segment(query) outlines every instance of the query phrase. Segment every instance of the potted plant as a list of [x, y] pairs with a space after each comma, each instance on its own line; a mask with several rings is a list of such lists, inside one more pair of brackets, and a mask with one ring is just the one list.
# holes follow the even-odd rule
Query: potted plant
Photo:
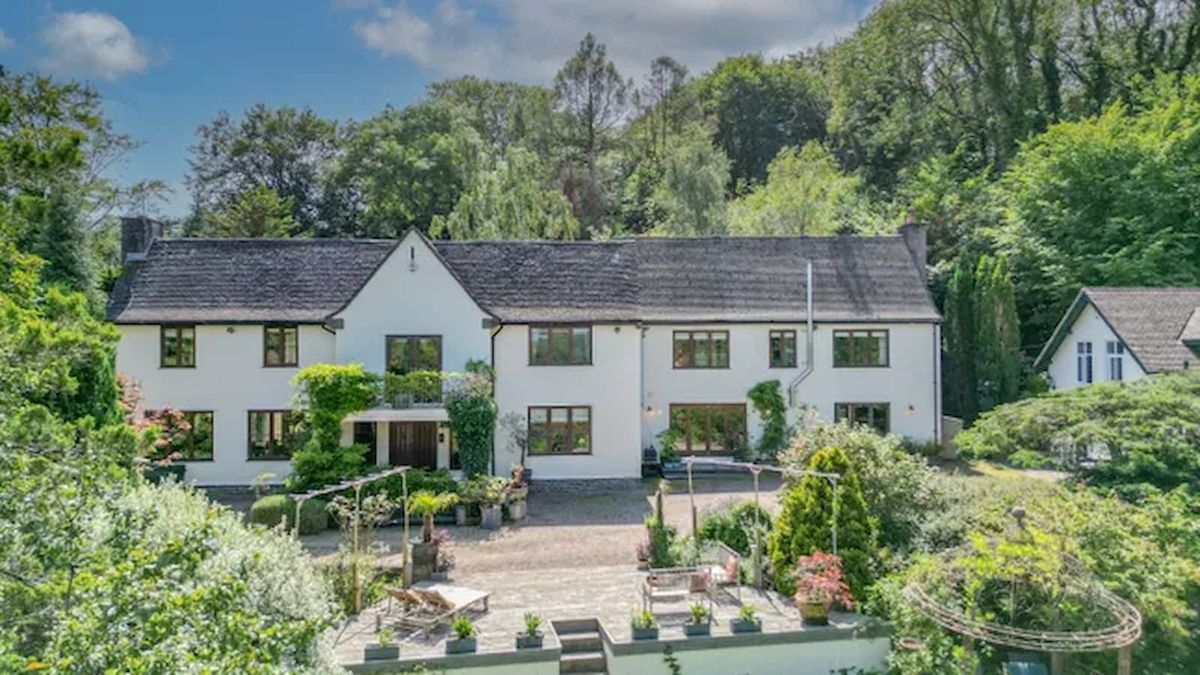
[[520, 450], [519, 465], [523, 473], [521, 480], [527, 484], [532, 480], [533, 470], [526, 466], [526, 459], [529, 445], [528, 428], [527, 420], [525, 415], [512, 412], [501, 417], [498, 421], [499, 426], [508, 432], [511, 444]]
[[456, 561], [453, 555], [447, 549], [452, 540], [449, 533], [445, 529], [436, 530], [433, 541], [437, 545], [436, 552], [436, 559], [434, 569], [430, 579], [437, 581], [447, 581], [450, 571], [454, 568]]
[[755, 609], [753, 605], [747, 604], [741, 606], [737, 617], [731, 621], [731, 632], [736, 634], [740, 633], [761, 632], [762, 627], [761, 620], [757, 617]]
[[663, 469], [679, 469], [682, 465], [679, 460], [676, 448], [677, 443], [683, 436], [682, 431], [672, 426], [669, 426], [658, 434], [657, 438], [661, 446], [661, 450], [659, 454], [659, 462]]
[[394, 638], [394, 634], [390, 628], [385, 628], [379, 631], [376, 643], [367, 644], [364, 648], [364, 661], [398, 660], [400, 649]]
[[684, 632], [687, 637], [705, 636], [710, 635], [711, 629], [711, 615], [704, 603], [696, 602], [690, 606], [690, 621], [684, 625]]
[[434, 515], [451, 507], [457, 502], [458, 496], [451, 493], [435, 494], [429, 491], [423, 490], [410, 495], [408, 503], [408, 513], [422, 517], [421, 541], [412, 545], [412, 550], [414, 579], [429, 579], [436, 568], [439, 544], [433, 537]]
[[527, 511], [527, 500], [529, 489], [524, 479], [525, 469], [522, 465], [514, 465], [511, 470], [512, 479], [509, 488], [508, 509], [511, 520], [518, 521], [525, 519]]
[[656, 640], [659, 634], [659, 630], [654, 615], [648, 610], [633, 613], [631, 620], [632, 639], [636, 640]]
[[453, 622], [451, 628], [455, 637], [446, 640], [446, 654], [472, 653], [476, 651], [477, 645], [475, 625], [468, 617], [459, 615]]
[[525, 633], [518, 633], [516, 637], [516, 645], [517, 649], [540, 649], [543, 645], [543, 635], [539, 629], [542, 623], [542, 619], [538, 614], [526, 612], [524, 616], [525, 629]]
[[854, 602], [842, 573], [842, 562], [839, 556], [818, 552], [808, 556], [800, 556], [794, 575], [797, 590], [794, 598], [804, 623], [810, 625], [827, 625], [831, 606], [836, 603], [845, 608], [851, 608]]
[[464, 494], [471, 502], [479, 505], [481, 513], [480, 527], [484, 529], [499, 529], [502, 522], [502, 507], [508, 498], [509, 481], [500, 477], [480, 475], [464, 483], [462, 490]]

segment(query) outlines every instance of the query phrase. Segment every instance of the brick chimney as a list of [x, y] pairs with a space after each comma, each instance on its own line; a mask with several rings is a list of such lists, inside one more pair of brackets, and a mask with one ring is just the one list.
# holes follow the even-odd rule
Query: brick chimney
[[163, 227], [161, 222], [145, 216], [121, 217], [121, 258], [123, 263], [127, 263], [144, 260], [149, 249], [153, 242], [162, 236]]
[[904, 225], [900, 227], [899, 232], [903, 239], [923, 280], [927, 279], [927, 233], [923, 224], [916, 222], [912, 213], [910, 212]]

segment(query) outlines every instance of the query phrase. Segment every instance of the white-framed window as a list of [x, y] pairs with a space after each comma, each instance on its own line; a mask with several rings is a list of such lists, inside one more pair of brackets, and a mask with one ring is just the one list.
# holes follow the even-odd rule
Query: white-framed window
[[1107, 361], [1107, 376], [1109, 381], [1123, 381], [1123, 358], [1125, 351], [1123, 342], [1119, 341], [1107, 341], [1106, 345]]
[[1082, 342], [1077, 342], [1077, 382], [1081, 383], [1088, 384], [1093, 382], [1093, 351], [1091, 342]]

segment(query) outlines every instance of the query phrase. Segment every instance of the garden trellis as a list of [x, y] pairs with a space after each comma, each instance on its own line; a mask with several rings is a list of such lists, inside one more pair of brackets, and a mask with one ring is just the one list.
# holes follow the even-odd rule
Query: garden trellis
[[755, 516], [753, 560], [756, 588], [762, 589], [761, 531], [760, 514], [760, 475], [764, 470], [786, 476], [815, 476], [829, 480], [833, 488], [833, 511], [831, 539], [833, 556], [838, 554], [837, 535], [838, 499], [841, 474], [742, 462], [719, 460], [689, 456], [684, 459], [687, 471], [693, 542], [699, 553], [698, 520], [694, 497], [693, 464], [706, 464], [714, 466], [738, 468], [747, 470], [753, 475], [755, 498]]
[[[1056, 664], [1064, 654], [1118, 650], [1118, 675], [1129, 675], [1131, 671], [1131, 648], [1142, 636], [1142, 618], [1140, 612], [1131, 604], [1108, 589], [1074, 556], [1061, 553], [1064, 573], [1063, 585], [1079, 598], [1106, 612], [1113, 619], [1109, 625], [1086, 630], [1034, 630], [979, 619], [964, 609], [957, 609], [938, 599], [927, 585], [915, 581], [904, 588], [904, 595], [917, 611], [941, 627], [963, 637], [967, 654], [971, 640], [978, 640], [1019, 650], [1049, 653]], [[944, 552], [939, 558], [949, 566], [959, 556], [970, 554], [967, 546]], [[1024, 531], [1024, 510], [1016, 506], [1011, 513], [1017, 521], [1017, 527]], [[1059, 665], [1051, 668], [1056, 675], [1062, 669]]]

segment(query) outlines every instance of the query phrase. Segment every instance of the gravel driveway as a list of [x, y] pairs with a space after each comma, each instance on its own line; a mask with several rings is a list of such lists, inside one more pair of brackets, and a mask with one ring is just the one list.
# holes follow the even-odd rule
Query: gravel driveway
[[[475, 574], [511, 570], [601, 567], [635, 564], [635, 547], [644, 534], [643, 520], [653, 509], [653, 495], [657, 481], [645, 480], [631, 488], [610, 492], [596, 493], [533, 489], [529, 499], [528, 517], [519, 524], [506, 523], [500, 531], [486, 531], [474, 526], [446, 527], [454, 541], [450, 549], [456, 560], [456, 574]], [[749, 477], [701, 477], [695, 481], [697, 510], [701, 511], [722, 503], [753, 499], [753, 483]], [[684, 533], [690, 528], [689, 499], [685, 481], [675, 481], [665, 501], [666, 519]], [[340, 533], [332, 531], [303, 537], [304, 544], [314, 556], [322, 557], [336, 551]], [[775, 510], [778, 479], [762, 478], [762, 503], [771, 511]], [[380, 529], [376, 538], [397, 550], [403, 532], [399, 527]]]

